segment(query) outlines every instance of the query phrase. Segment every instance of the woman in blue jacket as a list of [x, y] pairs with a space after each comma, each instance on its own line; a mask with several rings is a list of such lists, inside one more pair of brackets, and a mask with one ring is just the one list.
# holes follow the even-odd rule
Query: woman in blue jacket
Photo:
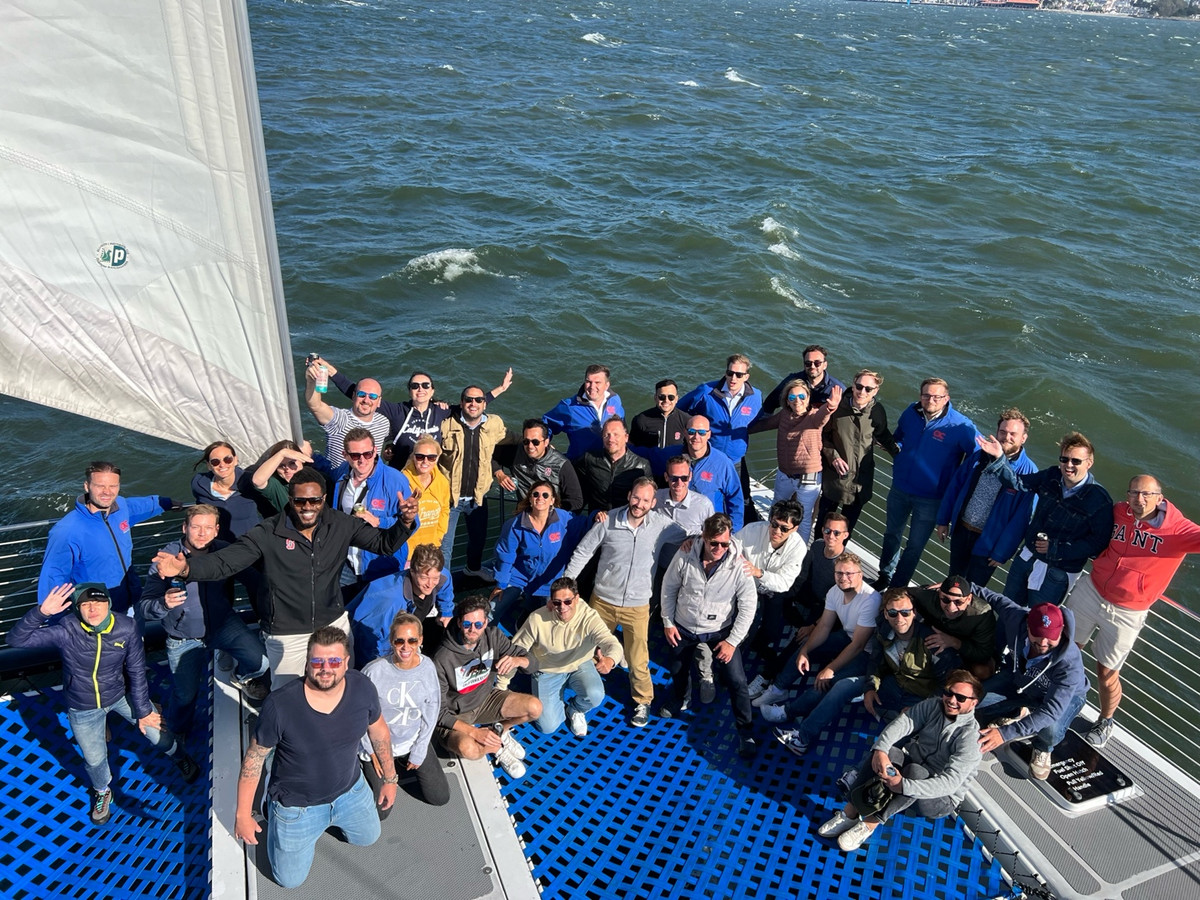
[[589, 524], [587, 517], [557, 508], [558, 496], [556, 488], [547, 481], [539, 480], [534, 482], [517, 508], [517, 514], [504, 525], [495, 547], [494, 571], [497, 585], [492, 595], [494, 605], [492, 619], [515, 631], [533, 609], [545, 604], [549, 596], [551, 583], [562, 574], [575, 548]]

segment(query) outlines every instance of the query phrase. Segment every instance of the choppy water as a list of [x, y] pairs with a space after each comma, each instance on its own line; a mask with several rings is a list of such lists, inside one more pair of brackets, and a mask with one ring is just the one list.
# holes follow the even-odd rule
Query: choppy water
[[[584, 364], [606, 361], [631, 413], [648, 404], [652, 382], [668, 373], [687, 385], [717, 374], [727, 352], [747, 351], [766, 385], [793, 368], [805, 343], [823, 343], [840, 377], [868, 364], [886, 374], [882, 400], [894, 416], [927, 374], [948, 377], [955, 403], [985, 426], [1014, 402], [1035, 420], [1030, 453], [1047, 464], [1063, 431], [1078, 427], [1098, 444], [1097, 476], [1117, 495], [1138, 470], [1157, 473], [1186, 512], [1199, 517], [1196, 379], [1200, 334], [1196, 122], [1200, 120], [1200, 30], [1195, 23], [850, 2], [608, 2], [438, 3], [250, 0], [259, 84], [294, 346], [378, 375], [395, 394], [414, 365], [430, 370], [450, 395], [470, 380], [492, 385], [510, 363], [518, 380], [497, 411], [509, 418], [539, 413], [576, 387]], [[4, 517], [8, 521], [61, 509], [99, 446], [126, 463], [127, 490], [185, 491], [188, 468], [170, 445], [3, 398], [10, 439]], [[1192, 566], [1176, 595], [1200, 607], [1200, 570]]]

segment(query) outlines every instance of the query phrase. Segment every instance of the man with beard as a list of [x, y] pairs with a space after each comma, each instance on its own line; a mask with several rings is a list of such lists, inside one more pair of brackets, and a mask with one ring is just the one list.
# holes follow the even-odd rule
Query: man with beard
[[[572, 463], [559, 451], [551, 445], [549, 428], [542, 420], [530, 418], [523, 422], [520, 446], [508, 442], [511, 438], [496, 447], [493, 456], [495, 468], [494, 477], [504, 490], [515, 492], [519, 500], [525, 497], [534, 482], [545, 481], [551, 484], [559, 493], [559, 507], [569, 512], [582, 511], [584, 504], [583, 495], [578, 476]], [[501, 467], [508, 467], [512, 472], [511, 476]]]
[[[275, 881], [285, 888], [300, 886], [310, 872], [317, 840], [328, 827], [337, 826], [351, 845], [373, 845], [381, 832], [376, 806], [388, 811], [395, 801], [398, 779], [393, 759], [389, 726], [382, 716], [377, 690], [369, 678], [349, 668], [349, 638], [339, 628], [323, 627], [312, 633], [307, 643], [305, 675], [268, 695], [238, 777], [235, 837], [256, 846], [262, 827], [254, 816], [253, 802], [267, 755], [275, 751], [267, 793], [270, 807], [267, 825], [267, 851]], [[382, 782], [377, 802], [361, 772], [358, 754], [361, 738], [367, 733], [382, 769]]]
[[399, 497], [397, 521], [384, 531], [361, 519], [326, 507], [324, 476], [309, 467], [298, 471], [289, 484], [289, 503], [283, 512], [257, 525], [235, 543], [219, 551], [192, 558], [160, 552], [153, 561], [164, 579], [180, 575], [193, 582], [224, 579], [262, 560], [265, 599], [260, 610], [264, 637], [275, 688], [285, 680], [302, 675], [305, 669], [305, 651], [311, 626], [335, 625], [348, 633], [349, 623], [339, 585], [340, 572], [351, 545], [384, 556], [396, 551], [415, 530], [417, 499]]
[[38, 602], [44, 601], [51, 590], [62, 584], [98, 582], [106, 586], [114, 611], [123, 613], [139, 599], [143, 587], [132, 562], [132, 526], [172, 508], [174, 504], [170, 498], [156, 496], [119, 498], [121, 470], [111, 462], [95, 461], [85, 469], [84, 493], [76, 500], [74, 509], [67, 513], [49, 532], [38, 584]]

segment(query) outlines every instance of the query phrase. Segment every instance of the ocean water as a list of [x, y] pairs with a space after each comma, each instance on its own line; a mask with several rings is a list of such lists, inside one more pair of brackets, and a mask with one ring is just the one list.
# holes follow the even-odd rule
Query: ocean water
[[[928, 375], [948, 378], [954, 403], [987, 429], [1004, 406], [1019, 405], [1033, 421], [1030, 455], [1048, 465], [1063, 432], [1079, 428], [1098, 445], [1096, 475], [1118, 498], [1133, 473], [1154, 472], [1186, 513], [1199, 517], [1196, 375], [1200, 336], [1200, 230], [1195, 123], [1200, 120], [1200, 27], [1196, 23], [832, 0], [648, 2], [441, 3], [250, 0], [251, 26], [294, 353], [316, 350], [354, 374], [374, 374], [397, 396], [412, 368], [430, 371], [447, 399], [471, 381], [490, 388], [511, 364], [515, 386], [494, 408], [509, 421], [540, 413], [576, 388], [587, 363], [606, 362], [630, 414], [649, 405], [653, 382], [669, 374], [686, 387], [718, 375], [729, 352], [748, 353], [761, 388], [796, 368], [803, 345], [821, 343], [840, 378], [866, 365], [886, 375], [880, 398], [894, 418]], [[9, 426], [3, 521], [51, 515], [68, 507], [87, 461], [102, 453], [125, 465], [126, 493], [155, 490], [185, 495], [193, 451], [3, 397], [0, 409]], [[1173, 596], [1200, 608], [1200, 567], [1191, 564], [1177, 579]]]

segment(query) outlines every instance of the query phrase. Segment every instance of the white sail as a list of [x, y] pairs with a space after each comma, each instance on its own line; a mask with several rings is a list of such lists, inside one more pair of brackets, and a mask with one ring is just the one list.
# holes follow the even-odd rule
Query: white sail
[[298, 408], [279, 270], [244, 0], [5, 0], [0, 12], [0, 391], [194, 447], [223, 436], [249, 458], [276, 440], [300, 434]]

